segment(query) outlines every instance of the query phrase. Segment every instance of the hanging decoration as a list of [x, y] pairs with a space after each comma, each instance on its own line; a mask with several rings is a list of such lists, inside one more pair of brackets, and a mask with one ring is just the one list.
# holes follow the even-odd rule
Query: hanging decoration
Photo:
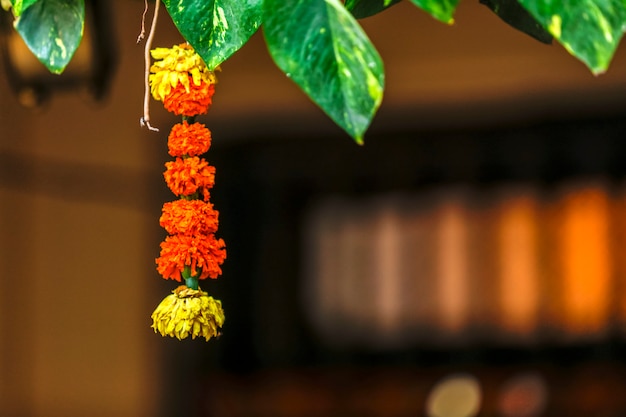
[[152, 328], [163, 336], [170, 336], [178, 339], [202, 337], [208, 340], [219, 335], [225, 318], [221, 303], [200, 289], [199, 281], [207, 279], [217, 279], [222, 272], [221, 267], [226, 257], [225, 242], [214, 235], [218, 229], [218, 212], [210, 202], [210, 193], [215, 181], [215, 170], [202, 155], [209, 150], [211, 143], [211, 132], [205, 125], [195, 121], [196, 116], [206, 114], [211, 105], [217, 79], [214, 73], [207, 68], [203, 61], [187, 43], [167, 48], [155, 48], [150, 53], [155, 62], [149, 68], [149, 84], [152, 97], [163, 103], [166, 110], [182, 117], [182, 121], [172, 127], [168, 137], [168, 152], [175, 160], [166, 163], [164, 177], [168, 187], [179, 199], [164, 204], [159, 223], [169, 234], [161, 244], [160, 256], [156, 259], [157, 269], [163, 278], [185, 283], [176, 288], [158, 306], [152, 315]]

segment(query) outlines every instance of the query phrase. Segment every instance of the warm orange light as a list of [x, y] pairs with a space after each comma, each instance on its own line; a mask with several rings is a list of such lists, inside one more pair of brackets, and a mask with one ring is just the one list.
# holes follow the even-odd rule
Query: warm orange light
[[499, 258], [499, 284], [500, 324], [505, 328], [507, 333], [511, 333], [519, 335], [528, 335], [534, 331], [537, 321], [539, 298], [537, 227], [538, 210], [536, 197], [531, 192], [523, 192], [511, 196], [502, 201], [499, 208], [497, 223]]
[[562, 269], [563, 319], [566, 331], [579, 335], [584, 334], [590, 335], [599, 333], [606, 329], [610, 312], [611, 270], [609, 241], [609, 203], [606, 191], [600, 186], [591, 185], [577, 188], [565, 194], [562, 200], [560, 227], [558, 234], [560, 265]]

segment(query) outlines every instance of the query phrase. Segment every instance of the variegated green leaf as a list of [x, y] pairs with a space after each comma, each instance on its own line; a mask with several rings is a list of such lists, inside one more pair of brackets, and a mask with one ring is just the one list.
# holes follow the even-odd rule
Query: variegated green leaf
[[82, 39], [85, 11], [84, 0], [39, 0], [23, 11], [21, 15], [15, 20], [15, 27], [29, 48], [35, 55], [51, 72], [59, 74], [63, 71], [72, 58]]
[[190, 43], [198, 54], [202, 57], [209, 69], [213, 70], [243, 46], [261, 25], [262, 11], [262, 0], [163, 0], [173, 21], [186, 41]]
[[415, 5], [428, 13], [436, 19], [444, 23], [451, 24], [454, 22], [453, 16], [459, 1], [460, 0], [409, 0]]
[[265, 0], [264, 32], [270, 53], [278, 66], [302, 88], [304, 92], [328, 114], [335, 122], [349, 133], [358, 143], [362, 143], [363, 136], [382, 100], [384, 80], [384, 73], [381, 58], [357, 22], [339, 0]]
[[520, 4], [531, 13], [536, 20], [545, 28], [573, 55], [581, 60], [596, 74], [603, 72], [607, 69], [614, 54], [626, 26], [626, 0], [519, 0]]
[[345, 5], [346, 9], [350, 11], [355, 18], [359, 19], [368, 17], [377, 14], [386, 9], [400, 2], [402, 0], [346, 0]]
[[16, 17], [21, 15], [24, 11], [39, 0], [12, 0], [10, 1], [13, 12], [13, 13]]

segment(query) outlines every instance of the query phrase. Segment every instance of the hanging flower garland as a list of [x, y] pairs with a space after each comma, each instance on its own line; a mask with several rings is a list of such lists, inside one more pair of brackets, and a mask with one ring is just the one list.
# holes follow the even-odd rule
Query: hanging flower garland
[[225, 242], [215, 237], [218, 227], [218, 213], [210, 202], [210, 193], [215, 181], [215, 169], [201, 155], [209, 150], [211, 143], [211, 132], [203, 124], [193, 121], [197, 115], [206, 114], [212, 103], [216, 80], [215, 74], [209, 71], [202, 60], [187, 43], [167, 48], [156, 48], [150, 52], [155, 61], [150, 68], [149, 83], [152, 96], [163, 103], [167, 111], [182, 116], [182, 122], [173, 126], [168, 137], [168, 152], [175, 159], [165, 164], [164, 178], [168, 187], [179, 199], [164, 204], [159, 224], [169, 233], [160, 246], [160, 256], [156, 259], [157, 269], [164, 279], [171, 279], [185, 284], [178, 287], [160, 303], [152, 315], [152, 328], [163, 336], [169, 336], [181, 339], [188, 337], [203, 337], [208, 340], [219, 335], [225, 316], [220, 301], [216, 300], [200, 289], [199, 280], [216, 279], [222, 272], [221, 267], [226, 257]]

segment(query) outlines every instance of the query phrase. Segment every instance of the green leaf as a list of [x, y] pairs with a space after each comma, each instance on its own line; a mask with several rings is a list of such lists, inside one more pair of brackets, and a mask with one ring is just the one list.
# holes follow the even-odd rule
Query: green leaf
[[351, 12], [354, 17], [358, 19], [365, 18], [376, 14], [400, 2], [402, 0], [346, 0], [345, 5], [346, 9]]
[[71, 60], [82, 39], [85, 13], [84, 0], [39, 0], [26, 9], [15, 21], [15, 27], [29, 48], [42, 63], [53, 73], [60, 74]]
[[184, 38], [204, 60], [209, 69], [213, 70], [241, 48], [257, 30], [261, 24], [263, 11], [262, 6], [263, 0], [163, 0], [173, 21]]
[[622, 0], [519, 0], [520, 4], [526, 8], [534, 17], [545, 28], [573, 55], [585, 63], [591, 71], [597, 74], [606, 71], [614, 54], [626, 26], [626, 1]]
[[549, 44], [552, 42], [553, 38], [533, 17], [528, 11], [521, 6], [517, 0], [480, 0], [480, 3], [485, 5], [490, 8], [493, 12], [505, 22], [511, 26], [528, 35], [544, 43]]
[[460, 0], [409, 0], [415, 5], [428, 13], [436, 19], [444, 23], [449, 24], [454, 23], [453, 15]]
[[11, 0], [11, 3], [13, 11], [14, 16], [18, 17], [19, 16], [28, 8], [39, 0]]
[[265, 0], [264, 33], [271, 56], [282, 71], [302, 88], [304, 92], [358, 143], [362, 143], [363, 136], [382, 100], [384, 84], [384, 72], [381, 58], [355, 19], [338, 0]]

